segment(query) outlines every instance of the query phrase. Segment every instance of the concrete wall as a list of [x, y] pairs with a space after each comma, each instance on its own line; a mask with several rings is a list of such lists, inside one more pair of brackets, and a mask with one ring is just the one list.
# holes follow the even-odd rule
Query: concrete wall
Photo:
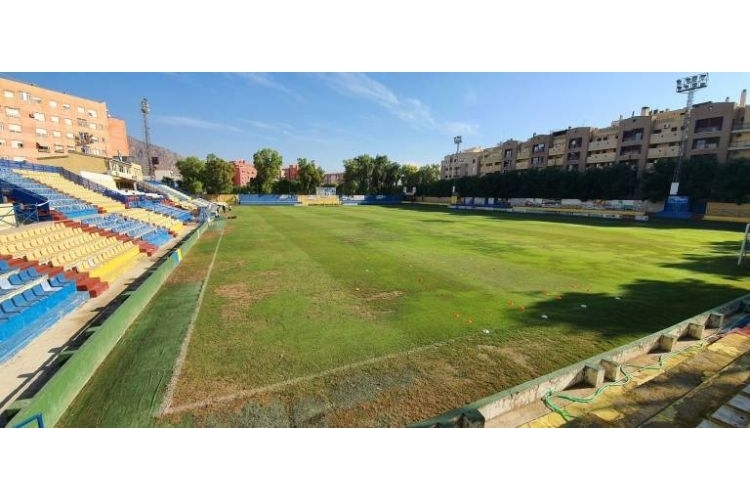
[[711, 216], [736, 218], [750, 222], [750, 204], [740, 204], [728, 203], [710, 202], [707, 204], [706, 215], [708, 219]]
[[85, 342], [17, 415], [9, 423], [6, 427], [13, 427], [28, 418], [41, 413], [46, 427], [52, 427], [56, 424], [72, 402], [124, 334], [128, 328], [158, 291], [167, 278], [179, 263], [180, 256], [186, 254], [207, 227], [204, 223], [190, 234], [152, 273], [137, 290], [131, 292], [127, 299], [98, 327], [90, 338]]
[[454, 427], [458, 426], [483, 427], [484, 423], [509, 411], [539, 401], [550, 391], [554, 392], [563, 390], [590, 377], [592, 371], [604, 371], [604, 377], [610, 380], [616, 380], [620, 378], [619, 366], [634, 358], [658, 348], [669, 351], [678, 338], [688, 335], [702, 339], [704, 328], [722, 328], [724, 321], [724, 317], [745, 308], [750, 301], [750, 295], [745, 295], [636, 341], [603, 353], [551, 373], [448, 412], [436, 417], [414, 425], [411, 427]]

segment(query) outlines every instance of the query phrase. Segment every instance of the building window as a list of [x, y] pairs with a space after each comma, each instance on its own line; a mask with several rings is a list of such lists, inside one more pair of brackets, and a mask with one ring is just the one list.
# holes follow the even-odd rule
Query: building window
[[54, 115], [51, 115], [50, 118], [51, 122], [55, 123], [59, 123], [59, 117]]
[[36, 96], [32, 96], [31, 99], [34, 102], [38, 104], [41, 104], [42, 100], [41, 98]]
[[714, 138], [701, 139], [697, 139], [693, 141], [693, 149], [714, 149], [718, 148], [719, 144], [719, 137], [712, 137]]
[[65, 110], [70, 110], [71, 107], [70, 104], [63, 103], [62, 107], [64, 111]]
[[32, 116], [34, 120], [43, 122], [45, 121], [45, 117], [44, 113], [38, 112], [34, 112], [33, 111]]
[[93, 117], [96, 118], [97, 116], [97, 114], [95, 110], [87, 110], [87, 113], [89, 117]]
[[20, 133], [22, 132], [22, 128], [21, 125], [15, 124], [9, 124], [8, 127], [9, 132], [16, 133]]
[[57, 108], [57, 102], [52, 100], [48, 102], [48, 103], [51, 108]]
[[88, 125], [90, 129], [95, 130], [97, 129], [97, 124], [93, 123], [91, 123]]
[[4, 147], [6, 144], [6, 143], [5, 139], [0, 139], [0, 147]]
[[30, 94], [27, 92], [23, 91], [19, 91], [19, 99], [23, 101], [28, 101], [30, 97]]
[[85, 119], [81, 118], [77, 118], [77, 122], [78, 126], [85, 127], [89, 124], [87, 122]]
[[62, 135], [60, 131], [53, 131], [52, 133], [53, 137], [57, 137], [58, 139]]
[[723, 124], [723, 117], [715, 117], [713, 118], [701, 119], [696, 121], [694, 129], [695, 133], [714, 132], [720, 132]]
[[11, 148], [16, 149], [20, 149], [24, 147], [22, 141], [14, 140], [12, 141], [11, 142]]
[[12, 91], [8, 90], [4, 90], [4, 97], [7, 98], [13, 98], [15, 95]]
[[85, 112], [84, 108], [80, 106], [77, 106], [77, 112], [81, 114], [84, 114]]
[[54, 152], [57, 153], [64, 153], [65, 151], [64, 145], [56, 144], [54, 146]]
[[67, 132], [66, 135], [67, 138], [70, 139], [74, 139], [74, 134], [70, 132]]
[[72, 126], [72, 120], [69, 118], [64, 118], [64, 123], [67, 125]]
[[14, 156], [13, 159], [13, 161], [21, 162], [26, 161], [26, 157], [24, 156]]
[[39, 137], [46, 137], [47, 135], [47, 130], [42, 128], [36, 128], [36, 136]]
[[20, 117], [20, 111], [18, 108], [6, 107], [5, 110], [6, 115], [10, 117]]
[[644, 129], [639, 127], [638, 129], [634, 129], [623, 132], [623, 142], [630, 141], [639, 141], [643, 139], [643, 135]]

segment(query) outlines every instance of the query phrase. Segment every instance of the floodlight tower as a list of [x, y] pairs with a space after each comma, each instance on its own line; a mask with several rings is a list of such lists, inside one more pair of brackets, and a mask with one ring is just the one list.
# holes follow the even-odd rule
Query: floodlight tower
[[677, 195], [679, 187], [679, 180], [683, 158], [685, 156], [687, 149], [686, 145], [689, 129], [694, 96], [695, 91], [707, 87], [708, 83], [708, 73], [701, 73], [676, 80], [676, 89], [677, 93], [687, 93], [687, 98], [686, 111], [676, 168], [674, 172], [674, 177], [670, 189], [670, 195]]
[[150, 146], [150, 131], [148, 123], [148, 116], [150, 112], [150, 106], [146, 98], [143, 98], [141, 102], [141, 111], [143, 115], [145, 136], [146, 151], [147, 161], [147, 171], [146, 175], [152, 180], [156, 180], [155, 179], [152, 162]]
[[[456, 136], [452, 139], [456, 145], [456, 155], [455, 160], [457, 163], [459, 151], [460, 145], [462, 142], [462, 136]], [[452, 192], [452, 196], [456, 195], [455, 194], [456, 187], [455, 182], [455, 168], [454, 171], [453, 179]]]

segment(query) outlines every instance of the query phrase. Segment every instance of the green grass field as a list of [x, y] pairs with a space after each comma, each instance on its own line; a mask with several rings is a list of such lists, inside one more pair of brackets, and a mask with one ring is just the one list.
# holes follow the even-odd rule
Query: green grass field
[[[735, 266], [742, 227], [658, 222], [644, 223], [460, 212], [403, 206], [322, 208], [270, 207], [235, 207], [235, 218], [207, 231], [60, 422], [65, 426], [403, 426], [435, 415], [628, 342], [749, 292], [748, 268]], [[218, 251], [170, 408], [165, 415], [155, 416], [193, 308], [184, 306], [195, 298], [218, 243]], [[179, 320], [165, 319], [173, 308], [180, 308]]]

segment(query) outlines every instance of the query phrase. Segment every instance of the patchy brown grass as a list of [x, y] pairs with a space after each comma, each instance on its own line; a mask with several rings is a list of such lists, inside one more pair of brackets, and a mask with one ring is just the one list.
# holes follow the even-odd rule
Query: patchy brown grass
[[[522, 351], [536, 349], [531, 342], [513, 346], [495, 345], [483, 338], [483, 344], [475, 344], [476, 338], [463, 340], [400, 357], [386, 359], [379, 363], [305, 381], [279, 389], [208, 406], [190, 412], [197, 426], [237, 425], [250, 426], [400, 427], [423, 420], [497, 392], [539, 375], [532, 369], [527, 356]], [[191, 402], [220, 394], [228, 395], [248, 388], [235, 388], [229, 381], [191, 385]], [[224, 422], [216, 415], [226, 415]]]

